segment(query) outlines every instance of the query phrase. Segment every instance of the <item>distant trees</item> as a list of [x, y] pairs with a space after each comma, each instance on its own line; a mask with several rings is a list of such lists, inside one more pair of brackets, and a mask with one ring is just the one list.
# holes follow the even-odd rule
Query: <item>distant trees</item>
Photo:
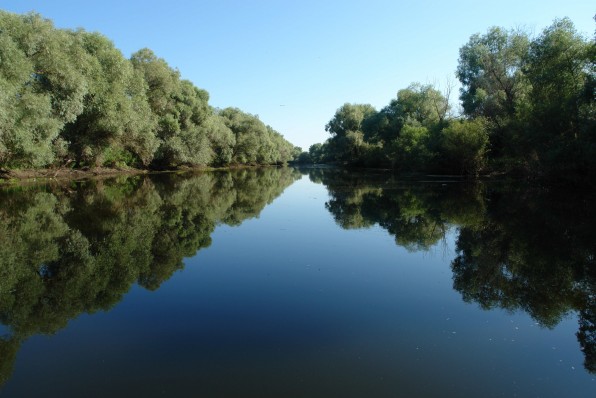
[[278, 164], [288, 162], [294, 158], [294, 146], [284, 139], [282, 135], [269, 126], [265, 125], [258, 117], [244, 112], [236, 108], [227, 108], [216, 112], [216, 116], [220, 118], [223, 124], [232, 134], [234, 144], [230, 148], [231, 162], [242, 164]]
[[127, 60], [110, 40], [100, 34], [77, 30], [56, 29], [51, 22], [37, 14], [18, 15], [0, 11], [0, 167], [43, 167], [68, 164], [74, 167], [95, 166], [126, 166], [150, 168], [167, 168], [181, 166], [224, 166], [230, 164], [274, 164], [288, 162], [296, 155], [294, 148], [283, 136], [251, 115], [240, 113], [244, 119], [242, 131], [233, 130], [226, 112], [213, 109], [208, 103], [209, 93], [180, 78], [180, 73], [148, 49], [140, 49]]
[[331, 134], [331, 138], [324, 143], [311, 146], [309, 156], [312, 162], [339, 162], [353, 165], [390, 167], [407, 172], [426, 170], [431, 169], [436, 162], [436, 153], [441, 129], [448, 125], [451, 107], [448, 98], [432, 86], [415, 83], [399, 91], [396, 98], [378, 112], [370, 104], [344, 104], [326, 126], [326, 130]]
[[350, 160], [361, 163], [369, 150], [368, 146], [364, 138], [364, 134], [362, 129], [364, 121], [377, 112], [371, 105], [365, 104], [352, 104], [346, 103], [336, 111], [334, 116], [325, 127], [332, 137], [327, 144], [328, 150], [332, 152], [337, 160]]
[[579, 181], [596, 172], [596, 42], [579, 36], [570, 20], [556, 20], [534, 39], [524, 32], [493, 27], [484, 34], [474, 34], [461, 49], [456, 74], [461, 84], [460, 97], [463, 114], [458, 119], [452, 116], [448, 90], [443, 94], [433, 86], [416, 83], [398, 91], [396, 98], [378, 112], [370, 105], [346, 104], [339, 108], [325, 128], [331, 135], [327, 142], [315, 147], [303, 159], [315, 162], [337, 162], [356, 166], [390, 167], [402, 172], [423, 172], [454, 173], [473, 176], [489, 172], [513, 172], [527, 175]]

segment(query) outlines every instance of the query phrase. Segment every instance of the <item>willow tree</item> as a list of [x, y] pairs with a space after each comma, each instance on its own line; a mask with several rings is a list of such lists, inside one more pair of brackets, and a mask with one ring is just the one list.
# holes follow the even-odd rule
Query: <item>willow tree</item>
[[588, 41], [578, 33], [569, 19], [557, 20], [532, 42], [526, 59], [525, 72], [531, 87], [529, 102], [531, 109], [531, 135], [528, 144], [537, 155], [546, 172], [565, 173], [586, 173], [590, 170], [596, 170], [596, 132], [596, 91], [594, 90], [596, 78], [596, 60], [594, 48], [595, 44]]
[[372, 105], [366, 104], [353, 104], [347, 103], [338, 109], [332, 119], [326, 124], [325, 129], [331, 136], [328, 147], [331, 157], [336, 160], [354, 162], [361, 160], [368, 148], [363, 131], [363, 127], [365, 120], [376, 114], [376, 110]]
[[58, 137], [65, 124], [73, 121], [83, 109], [83, 98], [86, 93], [86, 81], [82, 73], [71, 60], [82, 54], [72, 34], [55, 29], [50, 21], [36, 14], [21, 16], [0, 11], [0, 52], [1, 56], [0, 69], [0, 162], [14, 167], [42, 167], [54, 162], [56, 150], [61, 153], [65, 150], [65, 142]]
[[207, 92], [197, 88], [190, 82], [186, 80], [181, 80], [179, 72], [169, 67], [166, 61], [158, 57], [150, 50], [146, 48], [140, 50], [132, 55], [131, 62], [133, 66], [143, 77], [147, 85], [147, 98], [152, 111], [158, 119], [156, 135], [159, 141], [154, 163], [161, 166], [170, 167], [184, 164], [203, 165], [210, 163], [212, 157], [207, 136], [202, 128], [211, 114], [211, 110], [208, 104], [209, 97]]
[[146, 100], [144, 83], [140, 75], [136, 73], [128, 61], [109, 39], [98, 33], [79, 32], [74, 33], [85, 53], [77, 62], [87, 80], [88, 91], [84, 97], [84, 110], [73, 122], [66, 126], [64, 136], [71, 144], [71, 150], [82, 164], [99, 165], [121, 163], [143, 165], [147, 165], [151, 162], [157, 143], [155, 136], [155, 121]]
[[475, 34], [470, 39], [460, 50], [459, 61], [456, 74], [462, 84], [460, 97], [465, 115], [472, 118], [483, 116], [491, 125], [490, 147], [492, 155], [496, 157], [511, 156], [519, 156], [518, 148], [521, 134], [520, 118], [524, 113], [527, 106], [527, 97], [530, 87], [523, 70], [524, 62], [530, 43], [529, 37], [525, 32], [517, 31], [508, 31], [494, 26], [485, 35]]

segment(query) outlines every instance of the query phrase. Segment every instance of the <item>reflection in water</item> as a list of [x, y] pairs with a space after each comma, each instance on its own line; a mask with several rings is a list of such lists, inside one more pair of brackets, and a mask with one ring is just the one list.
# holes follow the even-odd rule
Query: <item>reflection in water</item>
[[426, 250], [440, 241], [451, 227], [457, 227], [456, 256], [451, 263], [454, 289], [460, 292], [465, 302], [477, 302], [483, 309], [502, 308], [510, 311], [524, 310], [543, 327], [553, 328], [570, 312], [579, 313], [579, 329], [577, 337], [585, 357], [585, 369], [596, 374], [596, 241], [593, 229], [596, 218], [593, 195], [577, 195], [567, 192], [562, 195], [541, 190], [524, 189], [516, 190], [503, 186], [435, 182], [431, 184], [400, 183], [386, 174], [358, 174], [335, 169], [308, 169], [308, 175], [313, 182], [321, 182], [327, 186], [331, 197], [325, 205], [342, 228], [365, 228], [377, 224], [394, 236], [397, 244], [411, 250]]
[[484, 221], [479, 224], [462, 227], [457, 242], [457, 256], [452, 263], [454, 288], [462, 293], [464, 300], [477, 302], [485, 309], [500, 307], [511, 311], [521, 309], [525, 311], [544, 327], [552, 328], [558, 324], [564, 316], [572, 311], [579, 312], [579, 329], [577, 336], [585, 356], [584, 366], [591, 372], [596, 372], [596, 268], [595, 260], [596, 248], [592, 226], [595, 220], [593, 201], [585, 197], [575, 197], [568, 192], [564, 197], [542, 192], [497, 192], [486, 193], [487, 211]]
[[[153, 291], [184, 266], [183, 261], [211, 243], [210, 237], [218, 224], [237, 225], [259, 213], [301, 175], [292, 169], [266, 169], [208, 173], [193, 176], [165, 175], [0, 190], [0, 322], [8, 332], [0, 338], [0, 384], [9, 378], [22, 343], [35, 334], [52, 334], [64, 328], [70, 320], [82, 314], [108, 310], [116, 305], [135, 283]], [[426, 251], [447, 238], [448, 231], [456, 235], [456, 253], [448, 253], [454, 288], [466, 301], [476, 303], [485, 309], [498, 308], [529, 313], [542, 327], [552, 328], [571, 312], [579, 315], [578, 339], [584, 353], [586, 369], [596, 373], [596, 243], [592, 226], [596, 218], [593, 196], [565, 194], [504, 186], [440, 182], [426, 183], [401, 182], [382, 172], [357, 173], [331, 169], [308, 169], [310, 180], [325, 185], [330, 196], [325, 206], [340, 227], [347, 229], [366, 228], [377, 224], [409, 251]], [[395, 309], [384, 301], [394, 299], [384, 290], [379, 301], [352, 300], [323, 288], [342, 287], [335, 291], [366, 294], [368, 288], [357, 283], [342, 285], [335, 274], [300, 272], [292, 265], [283, 268], [267, 264], [267, 273], [275, 268], [279, 286], [291, 286], [285, 278], [296, 281], [296, 297], [284, 295], [260, 279], [236, 297], [251, 301], [257, 310], [274, 297], [285, 301], [286, 305], [266, 307], [258, 318], [276, 334], [301, 335], [293, 342], [321, 338], [299, 321], [303, 318], [326, 319], [343, 314], [357, 314], [343, 323], [322, 323], [321, 330], [332, 325], [351, 326], [350, 319], [370, 321], [375, 333], [393, 321], [393, 331], [403, 330], [398, 321], [387, 319], [383, 308]], [[287, 232], [294, 240], [287, 244], [305, 247], [309, 241]], [[411, 358], [398, 349], [384, 346], [377, 350]], [[287, 307], [299, 315], [287, 329]], [[330, 365], [316, 353], [314, 362], [297, 362], [298, 369], [302, 363]], [[227, 313], [236, 321], [246, 319], [241, 316], [234, 317], [236, 306], [231, 303]], [[216, 335], [238, 323], [222, 321]], [[299, 304], [305, 301], [327, 309], [320, 312]], [[392, 369], [395, 362], [371, 355], [375, 364], [380, 358]], [[337, 247], [346, 247], [342, 237], [332, 237]], [[227, 377], [216, 368], [206, 376]], [[310, 256], [333, 262], [323, 254], [315, 253]], [[269, 294], [250, 296], [264, 287]], [[368, 329], [354, 335], [369, 338]], [[226, 347], [230, 339], [223, 339], [217, 347]], [[254, 345], [255, 355], [262, 355], [259, 344]], [[279, 233], [254, 229], [263, 235]], [[342, 256], [332, 248], [330, 256]], [[377, 313], [372, 302], [382, 305]], [[323, 332], [323, 339], [336, 341]], [[315, 285], [321, 295], [311, 293]], [[288, 250], [288, 246], [279, 246], [278, 251]], [[229, 288], [243, 287], [244, 281]], [[337, 303], [349, 302], [347, 309]], [[230, 353], [230, 362], [239, 359]], [[443, 327], [434, 323], [431, 330]], [[246, 346], [231, 346], [230, 351]], [[381, 269], [370, 267], [372, 274]], [[422, 310], [412, 305], [413, 312]], [[341, 355], [328, 358], [347, 358]]]
[[8, 335], [0, 336], [0, 386], [10, 377], [17, 353], [22, 342], [34, 334], [52, 334], [65, 327], [69, 320], [83, 313], [91, 313], [112, 308], [135, 283], [151, 290], [156, 289], [176, 271], [183, 267], [183, 258], [192, 256], [200, 249], [211, 244], [210, 236], [217, 223], [236, 225], [256, 215], [301, 175], [289, 168], [267, 168], [263, 169], [208, 173], [192, 176], [162, 175], [87, 182], [71, 186], [56, 185], [13, 190], [0, 190], [0, 322], [10, 330]]

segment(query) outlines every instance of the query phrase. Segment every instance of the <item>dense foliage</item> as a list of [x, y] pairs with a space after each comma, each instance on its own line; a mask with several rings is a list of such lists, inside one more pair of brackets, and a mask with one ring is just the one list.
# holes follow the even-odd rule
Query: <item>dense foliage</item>
[[585, 181], [587, 176], [596, 174], [596, 42], [582, 37], [567, 18], [555, 22], [534, 39], [524, 32], [492, 28], [484, 35], [476, 34], [461, 48], [456, 74], [461, 84], [460, 95], [462, 115], [454, 117], [449, 100], [450, 89], [443, 93], [429, 85], [414, 84], [398, 92], [397, 97], [379, 112], [367, 104], [344, 104], [325, 127], [331, 136], [325, 143], [313, 145], [298, 158], [305, 163], [337, 162], [351, 165], [394, 168], [401, 172], [435, 172], [443, 174], [477, 175], [481, 173], [502, 172]]
[[180, 77], [180, 73], [148, 49], [141, 49], [127, 60], [110, 40], [100, 34], [77, 30], [56, 29], [50, 21], [36, 14], [18, 15], [0, 11], [0, 167], [19, 168], [34, 168], [56, 166], [82, 167], [105, 166], [127, 166], [143, 168], [167, 168], [181, 166], [223, 166], [231, 164], [280, 164], [290, 161], [299, 150], [257, 117], [235, 109], [217, 110], [208, 105], [209, 94]]
[[396, 244], [412, 251], [429, 250], [441, 244], [449, 231], [456, 233], [456, 252], [451, 264], [453, 275], [453, 288], [460, 293], [466, 302], [476, 303], [485, 309], [501, 308], [511, 311], [525, 311], [542, 327], [553, 328], [570, 312], [577, 312], [579, 320], [577, 337], [585, 357], [585, 368], [596, 374], [596, 245], [592, 226], [596, 219], [593, 194], [553, 193], [538, 189], [476, 184], [462, 184], [410, 183], [384, 173], [360, 173], [335, 169], [309, 169], [310, 179], [325, 184], [331, 196], [325, 205], [342, 229], [367, 228], [378, 225], [395, 238]]
[[192, 256], [199, 250], [212, 244], [210, 236], [218, 223], [238, 225], [247, 219], [258, 216], [262, 209], [301, 175], [290, 168], [261, 168], [257, 169], [206, 173], [188, 178], [174, 175], [164, 175], [152, 178], [141, 177], [85, 183], [73, 190], [68, 187], [38, 187], [14, 192], [0, 191], [0, 322], [7, 327], [8, 335], [0, 336], [0, 385], [10, 376], [14, 359], [22, 341], [35, 334], [56, 332], [65, 326], [69, 320], [82, 314], [111, 309], [137, 283], [146, 289], [155, 290], [176, 271], [184, 267], [183, 258]]

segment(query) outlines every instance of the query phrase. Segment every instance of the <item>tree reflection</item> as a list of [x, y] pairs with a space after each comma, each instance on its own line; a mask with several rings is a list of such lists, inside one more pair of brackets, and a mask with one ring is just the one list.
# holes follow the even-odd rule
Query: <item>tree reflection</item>
[[579, 331], [577, 335], [585, 355], [585, 368], [592, 372], [596, 372], [596, 298], [595, 294], [596, 268], [595, 260], [596, 248], [592, 226], [596, 218], [592, 195], [574, 195], [568, 192], [563, 197], [553, 193], [538, 191], [507, 192], [500, 191], [491, 193], [485, 198], [488, 203], [485, 222], [461, 228], [457, 243], [457, 256], [452, 263], [454, 288], [460, 292], [465, 300], [477, 302], [484, 308], [501, 307], [512, 311], [521, 309], [527, 312], [544, 327], [552, 328], [558, 324], [565, 315], [573, 311], [579, 314]]
[[397, 180], [385, 173], [374, 173], [360, 174], [334, 169], [313, 169], [312, 181], [320, 181], [327, 186], [331, 197], [325, 207], [330, 211], [338, 225], [344, 228], [367, 228], [377, 224], [394, 237], [397, 244], [411, 251], [427, 250], [442, 240], [449, 229], [454, 226], [476, 222], [483, 217], [484, 209], [480, 186], [452, 184], [437, 182], [429, 184], [419, 183], [410, 183]]
[[135, 283], [154, 291], [176, 271], [184, 267], [183, 259], [210, 245], [210, 236], [218, 223], [239, 224], [248, 218], [255, 217], [288, 186], [300, 176], [296, 171], [286, 168], [265, 168], [263, 169], [207, 173], [191, 176], [169, 175], [138, 177], [86, 182], [75, 186], [47, 186], [0, 191], [0, 320], [9, 330], [9, 334], [0, 338], [0, 385], [9, 378], [20, 343], [34, 334], [51, 334], [65, 327], [69, 320], [81, 314], [111, 309]]
[[366, 228], [377, 224], [394, 237], [397, 244], [409, 250], [427, 250], [442, 240], [449, 228], [457, 228], [456, 255], [451, 264], [454, 289], [460, 292], [465, 302], [476, 302], [484, 309], [501, 308], [511, 311], [524, 310], [543, 327], [553, 328], [570, 312], [579, 313], [579, 329], [577, 336], [585, 356], [585, 369], [596, 373], [596, 241], [592, 227], [596, 219], [593, 194], [560, 193], [540, 189], [522, 188], [493, 184], [480, 185], [438, 182], [426, 183], [412, 183], [396, 180], [390, 174], [348, 172], [336, 169], [312, 169], [307, 171], [314, 182], [321, 182], [327, 186], [330, 196], [326, 206], [341, 228]]

